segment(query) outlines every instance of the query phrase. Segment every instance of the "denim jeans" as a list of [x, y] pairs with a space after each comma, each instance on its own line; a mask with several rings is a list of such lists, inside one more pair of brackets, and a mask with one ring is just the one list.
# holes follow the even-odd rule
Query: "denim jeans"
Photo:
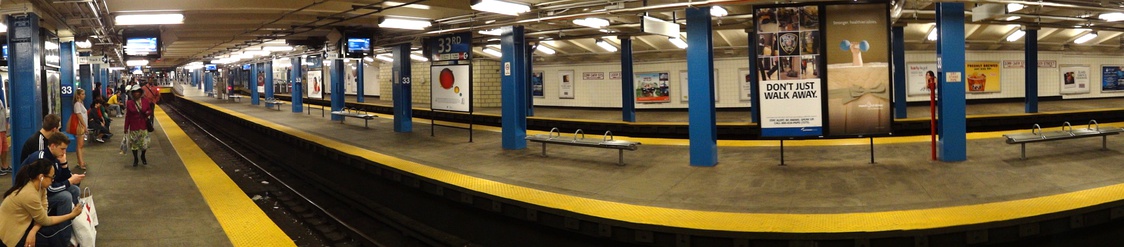
[[[48, 215], [51, 216], [65, 215], [74, 210], [74, 206], [78, 201], [79, 196], [81, 192], [80, 187], [71, 185], [66, 190], [56, 193], [48, 193]], [[64, 221], [60, 223], [52, 226], [44, 226], [39, 230], [37, 238], [37, 243], [47, 243], [51, 246], [68, 246], [69, 242], [73, 233], [70, 221]]]
[[114, 112], [114, 115], [122, 115], [123, 113], [122, 109], [120, 105], [108, 104], [107, 103], [109, 110], [110, 110]]

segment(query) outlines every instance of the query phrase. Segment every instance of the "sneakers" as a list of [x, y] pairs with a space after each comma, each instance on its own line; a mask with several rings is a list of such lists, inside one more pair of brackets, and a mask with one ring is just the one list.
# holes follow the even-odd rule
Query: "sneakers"
[[99, 138], [95, 139], [95, 141], [100, 143], [104, 143], [107, 142], [102, 139], [102, 138]]
[[0, 168], [0, 176], [8, 175], [8, 174], [12, 173], [13, 169], [11, 168]]

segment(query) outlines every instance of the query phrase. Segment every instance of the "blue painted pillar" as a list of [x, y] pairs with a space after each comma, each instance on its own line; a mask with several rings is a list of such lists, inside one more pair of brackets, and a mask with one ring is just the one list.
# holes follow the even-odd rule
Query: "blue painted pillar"
[[[11, 90], [11, 99], [9, 103], [11, 123], [9, 132], [12, 140], [18, 143], [11, 145], [13, 153], [18, 155], [10, 155], [12, 161], [10, 162], [14, 174], [18, 173], [21, 161], [19, 155], [22, 151], [22, 142], [28, 139], [41, 129], [42, 119], [45, 114], [42, 108], [41, 87], [38, 83], [43, 67], [39, 60], [43, 53], [37, 48], [41, 45], [39, 21], [37, 14], [29, 13], [25, 15], [7, 15], [9, 54], [9, 82]], [[9, 175], [14, 180], [16, 176]]]
[[78, 83], [83, 85], [88, 84], [93, 84], [93, 73], [92, 66], [88, 64], [84, 65], [79, 65], [77, 71]]
[[[272, 60], [265, 62], [263, 64], [262, 70], [264, 74], [264, 92], [266, 98], [275, 98], [274, 91], [273, 70], [272, 65]], [[265, 107], [273, 107], [272, 104], [267, 103]]]
[[365, 74], [364, 65], [364, 59], [358, 59], [356, 68], [357, 74], [357, 79], [356, 77], [357, 86], [356, 84], [357, 90], [357, 102], [364, 102], [365, 100], [364, 94], [365, 90], [364, 83], [364, 72]]
[[894, 114], [895, 118], [900, 119], [907, 118], [907, 92], [906, 72], [907, 68], [905, 62], [904, 25], [896, 25], [892, 27], [891, 36], [892, 40], [893, 86], [894, 90], [893, 94], [894, 110]]
[[392, 55], [394, 59], [392, 70], [392, 85], [394, 120], [394, 128], [395, 132], [412, 132], [412, 93], [411, 84], [412, 74], [410, 60], [410, 44], [401, 44], [392, 48]]
[[303, 112], [303, 101], [304, 89], [302, 81], [303, 79], [302, 67], [301, 66], [302, 61], [300, 56], [295, 56], [290, 59], [291, 63], [290, 80], [293, 86], [291, 94], [292, 112], [298, 113]]
[[524, 27], [520, 26], [507, 26], [502, 28], [502, 33], [500, 38], [502, 55], [501, 62], [501, 68], [513, 68], [509, 71], [501, 70], [501, 104], [502, 148], [509, 150], [519, 150], [527, 148], [525, 139], [527, 127], [526, 121], [527, 99], [528, 76], [526, 74], [525, 67], [528, 50], [525, 42]]
[[256, 106], [260, 104], [259, 94], [258, 89], [258, 84], [259, 80], [264, 80], [264, 78], [259, 78], [259, 73], [262, 69], [260, 64], [255, 63], [251, 67], [251, 71], [250, 80], [247, 84], [246, 89], [250, 90], [251, 94], [251, 104]]
[[[204, 76], [205, 80], [204, 85], [204, 91], [207, 93], [213, 92], [213, 88], [214, 80], [213, 76], [215, 72], [213, 72], [207, 71], [209, 72], [204, 72]], [[216, 94], [216, 98], [218, 97]]]
[[621, 47], [620, 52], [621, 60], [621, 64], [622, 116], [622, 120], [626, 122], [636, 122], [635, 91], [633, 67], [633, 50], [631, 37], [621, 37]]
[[[330, 97], [331, 103], [331, 111], [341, 111], [346, 105], [344, 78], [344, 63], [343, 59], [337, 59], [331, 59], [331, 65], [329, 73], [331, 73], [331, 82], [330, 87], [331, 93]], [[331, 119], [334, 121], [342, 121], [344, 117], [339, 115], [332, 115]], [[409, 59], [405, 60], [409, 62]]]
[[1038, 67], [1038, 29], [1036, 28], [1026, 27], [1024, 39], [1025, 43], [1025, 113], [1038, 113]]
[[[93, 91], [95, 83], [82, 83], [79, 86], [87, 92], [85, 100], [83, 98], [84, 104], [88, 107], [93, 101], [94, 94]], [[108, 83], [110, 76], [109, 64], [105, 64], [101, 69], [100, 76], [99, 80], [96, 80], [96, 84], [97, 83], [101, 83], [103, 90]], [[63, 104], [73, 104], [73, 102], [68, 102], [64, 101]]]
[[688, 65], [688, 97], [692, 100], [688, 102], [689, 120], [690, 166], [715, 166], [717, 162], [717, 132], [715, 112], [714, 94], [712, 25], [711, 22], [710, 7], [686, 8], [687, 20], [686, 24], [687, 36], [687, 60], [691, 61]]
[[[759, 75], [758, 71], [759, 59], [754, 59], [759, 51], [757, 51], [757, 36], [754, 32], [750, 32], [748, 36], [748, 53], [751, 54], [748, 59], [750, 59], [748, 68], [749, 70], [749, 76], [748, 80], [750, 84], [749, 89], [749, 94], [751, 99], [754, 99], [758, 97], [756, 91], [757, 86], [759, 82]], [[759, 107], [756, 105], [751, 105], [751, 122], [755, 123], [759, 123]]]
[[[60, 114], [60, 116], [69, 117], [73, 112], [74, 92], [75, 92], [77, 65], [74, 42], [64, 42], [60, 43], [60, 90], [61, 94], [60, 100], [62, 103]], [[90, 83], [81, 83], [78, 81], [77, 85], [86, 85]], [[92, 95], [88, 98], [91, 98], [93, 93], [88, 91], [87, 95]]]
[[937, 26], [939, 30], [937, 47], [938, 75], [938, 136], [938, 158], [942, 161], [949, 162], [966, 161], [966, 153], [965, 76], [965, 58], [964, 3], [953, 3], [943, 2], [937, 4]]

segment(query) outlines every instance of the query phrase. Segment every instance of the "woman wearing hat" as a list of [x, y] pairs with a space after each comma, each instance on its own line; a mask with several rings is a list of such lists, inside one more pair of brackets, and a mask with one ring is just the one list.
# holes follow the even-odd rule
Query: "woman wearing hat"
[[142, 96], [143, 92], [142, 88], [138, 85], [131, 85], [126, 88], [130, 95], [129, 99], [126, 103], [126, 111], [124, 125], [125, 138], [126, 138], [133, 155], [133, 166], [138, 166], [138, 151], [140, 151], [139, 161], [147, 166], [147, 161], [145, 155], [149, 142], [149, 135], [147, 118], [153, 113], [152, 103]]

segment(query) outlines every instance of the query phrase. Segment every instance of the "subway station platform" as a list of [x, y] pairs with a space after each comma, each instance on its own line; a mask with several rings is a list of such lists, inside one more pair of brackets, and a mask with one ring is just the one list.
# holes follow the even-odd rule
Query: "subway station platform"
[[[394, 133], [391, 115], [381, 114], [366, 127], [351, 119], [342, 124], [316, 114], [293, 113], [287, 104], [280, 111], [244, 102], [237, 103], [189, 94], [185, 98], [209, 108], [396, 169], [493, 196], [586, 215], [638, 224], [728, 232], [789, 233], [821, 233], [888, 232], [966, 227], [978, 229], [989, 224], [1019, 225], [1040, 218], [1099, 207], [1119, 207], [1124, 197], [1124, 174], [1118, 173], [1124, 140], [1112, 135], [1107, 140], [1109, 150], [1100, 150], [1101, 140], [1095, 138], [1028, 144], [1028, 160], [1020, 159], [1019, 146], [1005, 144], [1001, 135], [1029, 131], [984, 132], [968, 134], [968, 162], [950, 163], [930, 161], [928, 136], [874, 138], [875, 163], [870, 165], [869, 139], [786, 141], [786, 166], [780, 166], [780, 142], [719, 140], [719, 165], [707, 168], [689, 167], [687, 140], [617, 137], [643, 143], [639, 150], [625, 153], [626, 166], [617, 166], [615, 150], [549, 145], [547, 157], [541, 157], [539, 144], [533, 143], [523, 150], [502, 150], [498, 128], [478, 125], [471, 144], [466, 130], [438, 127], [431, 138], [429, 119], [414, 118], [413, 133]], [[1124, 123], [1101, 123], [1101, 127], [1124, 127]]]
[[[150, 133], [151, 140], [147, 155], [148, 165], [133, 167], [131, 153], [119, 154], [124, 118], [113, 118], [111, 132], [116, 134], [105, 143], [98, 143], [91, 139], [86, 143], [84, 156], [89, 170], [77, 169], [76, 153], [67, 153], [73, 172], [88, 174], [81, 184], [81, 188], [90, 188], [93, 193], [100, 224], [97, 228], [97, 244], [103, 246], [294, 246], [293, 241], [246, 195], [190, 137], [158, 107], [156, 112], [155, 131]], [[12, 175], [1, 177], [0, 190], [10, 189]], [[17, 140], [14, 145], [22, 145], [24, 140]]]

